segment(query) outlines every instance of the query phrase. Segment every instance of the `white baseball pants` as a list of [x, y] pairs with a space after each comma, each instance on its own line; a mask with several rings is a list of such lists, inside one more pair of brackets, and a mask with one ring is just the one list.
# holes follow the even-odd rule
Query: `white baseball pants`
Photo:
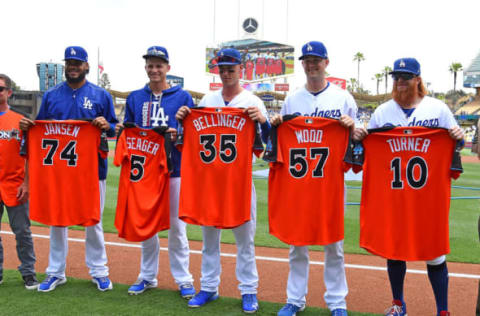
[[[85, 227], [86, 234], [85, 251], [86, 264], [89, 269], [89, 274], [93, 277], [101, 277], [108, 276], [107, 257], [105, 248], [102, 222], [102, 218], [105, 202], [106, 184], [106, 180], [99, 181], [101, 215], [100, 222], [93, 226]], [[61, 278], [65, 278], [66, 259], [68, 252], [68, 227], [50, 226], [50, 242], [49, 263], [45, 274]]]
[[[236, 228], [232, 229], [235, 237], [237, 249], [236, 268], [236, 276], [239, 283], [238, 288], [241, 294], [256, 294], [258, 286], [258, 274], [256, 265], [254, 240], [256, 228], [256, 197], [255, 188], [252, 181], [251, 206], [251, 220]], [[220, 257], [220, 245], [221, 229], [209, 226], [202, 226], [203, 238], [202, 259], [201, 274], [201, 290], [211, 292], [218, 292], [218, 288], [220, 283], [221, 266]]]

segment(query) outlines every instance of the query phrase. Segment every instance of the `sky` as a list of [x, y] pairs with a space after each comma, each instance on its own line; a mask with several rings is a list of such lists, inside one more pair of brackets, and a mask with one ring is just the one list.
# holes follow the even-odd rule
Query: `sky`
[[[453, 76], [449, 71], [449, 64], [459, 61], [466, 69], [480, 52], [478, 37], [480, 26], [480, 0], [403, 0], [399, 1], [381, 0], [157, 0], [84, 0], [80, 1], [56, 0], [18, 0], [2, 2], [2, 33], [4, 40], [0, 48], [0, 73], [7, 73], [23, 90], [39, 90], [39, 83], [36, 67], [37, 62], [62, 62], [65, 48], [70, 45], [82, 46], [88, 51], [91, 70], [88, 79], [95, 83], [99, 49], [105, 71], [109, 76], [113, 90], [128, 91], [141, 88], [148, 80], [145, 73], [143, 56], [149, 46], [158, 45], [164, 46], [169, 50], [171, 70], [169, 74], [185, 77], [185, 89], [207, 93], [212, 77], [205, 74], [205, 47], [220, 42], [244, 38], [240, 25], [247, 17], [254, 17], [259, 23], [258, 39], [292, 45], [295, 49], [295, 75], [288, 79], [291, 89], [305, 84], [305, 75], [298, 59], [302, 45], [311, 40], [323, 41], [328, 50], [330, 63], [327, 69], [329, 75], [346, 79], [357, 78], [357, 64], [352, 57], [360, 51], [366, 59], [360, 64], [360, 81], [364, 88], [376, 94], [376, 83], [372, 78], [386, 66], [393, 67], [394, 59], [413, 56], [420, 61], [423, 81], [430, 83], [429, 89], [444, 92], [453, 89]], [[456, 88], [463, 86], [463, 74], [459, 73]], [[386, 91], [382, 81], [380, 93]], [[463, 88], [468, 93], [474, 89]]]

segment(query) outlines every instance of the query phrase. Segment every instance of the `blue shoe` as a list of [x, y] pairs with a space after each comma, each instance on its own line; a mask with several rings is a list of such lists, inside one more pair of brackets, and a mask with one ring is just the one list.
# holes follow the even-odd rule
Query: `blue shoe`
[[179, 286], [179, 289], [181, 297], [185, 299], [191, 299], [195, 294], [195, 290], [194, 286], [190, 283], [186, 283]]
[[255, 313], [258, 311], [259, 307], [256, 294], [245, 294], [243, 295], [242, 296], [242, 307], [244, 312], [247, 313]]
[[148, 289], [153, 288], [155, 288], [157, 285], [151, 282], [149, 282], [145, 280], [140, 280], [139, 278], [128, 290], [128, 294], [133, 295], [137, 295], [142, 293]]
[[192, 308], [196, 308], [202, 306], [211, 301], [213, 301], [219, 298], [218, 292], [209, 292], [200, 290], [193, 298], [188, 301], [188, 306]]
[[292, 304], [287, 303], [278, 313], [277, 316], [295, 316], [297, 312], [303, 311], [305, 308], [305, 306], [300, 307]]
[[332, 309], [331, 316], [348, 316], [347, 311], [346, 309], [338, 308], [333, 310]]
[[92, 282], [96, 284], [97, 285], [97, 289], [101, 291], [105, 291], [113, 289], [113, 285], [108, 276], [103, 276], [105, 277], [96, 277], [92, 278]]
[[53, 276], [51, 276], [47, 275], [47, 276], [44, 280], [38, 287], [38, 291], [43, 292], [48, 292], [53, 291], [56, 287], [58, 285], [64, 284], [68, 281], [64, 278], [60, 278]]
[[403, 302], [399, 300], [395, 300], [394, 299], [393, 304], [390, 308], [386, 309], [384, 313], [385, 313], [386, 316], [407, 316], [406, 306], [405, 302]]

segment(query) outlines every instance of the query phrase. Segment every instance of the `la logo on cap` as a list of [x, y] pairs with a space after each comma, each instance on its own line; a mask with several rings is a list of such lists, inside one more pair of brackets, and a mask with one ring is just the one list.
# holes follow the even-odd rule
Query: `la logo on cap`
[[403, 67], [402, 68], [406, 66], [404, 61], [402, 59], [399, 64], [399, 67]]
[[72, 55], [76, 55], [76, 52], [72, 47], [70, 53]]
[[311, 45], [310, 44], [309, 42], [307, 45], [307, 51], [312, 51], [313, 49]]

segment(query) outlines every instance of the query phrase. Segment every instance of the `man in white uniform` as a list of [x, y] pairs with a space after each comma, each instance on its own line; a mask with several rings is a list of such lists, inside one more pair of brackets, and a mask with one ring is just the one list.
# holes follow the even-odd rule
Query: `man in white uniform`
[[[242, 70], [240, 53], [236, 49], [227, 48], [219, 51], [217, 55], [219, 74], [223, 84], [223, 88], [204, 96], [198, 106], [219, 107], [227, 106], [245, 109], [251, 119], [260, 123], [262, 130], [262, 139], [265, 141], [269, 131], [270, 125], [267, 119], [267, 111], [262, 101], [250, 92], [242, 88], [239, 81]], [[255, 189], [252, 184], [251, 211], [251, 220], [233, 229], [237, 247], [236, 277], [240, 283], [238, 287], [242, 296], [242, 308], [245, 313], [255, 313], [258, 309], [258, 303], [256, 295], [258, 284], [258, 276], [255, 259], [255, 252], [254, 239], [256, 227], [256, 198]], [[203, 238], [202, 261], [201, 289], [188, 303], [189, 307], [199, 307], [218, 298], [218, 289], [220, 282], [221, 267], [220, 262], [220, 242], [221, 230], [213, 227], [202, 226]], [[177, 120], [183, 120], [191, 110], [185, 106], [179, 109], [176, 116]]]
[[[446, 104], [439, 100], [428, 96], [420, 75], [420, 65], [415, 58], [402, 58], [395, 61], [393, 71], [391, 72], [394, 82], [392, 94], [393, 99], [379, 106], [373, 114], [368, 125], [369, 129], [392, 126], [419, 126], [443, 128], [448, 129], [451, 137], [456, 140], [463, 140], [463, 132], [456, 122], [452, 113]], [[437, 307], [437, 315], [444, 316], [451, 315], [448, 311], [448, 272], [445, 255], [443, 255], [427, 262], [427, 270], [429, 279], [433, 289]], [[393, 305], [385, 311], [385, 315], [392, 316], [403, 316], [407, 314], [403, 293], [403, 287], [406, 270], [406, 261], [387, 259], [387, 267], [393, 298]], [[356, 128], [353, 136], [355, 140], [361, 140], [369, 133], [363, 128]]]
[[[298, 89], [288, 96], [280, 113], [272, 118], [271, 123], [276, 126], [282, 122], [282, 115], [295, 114], [304, 116], [333, 118], [339, 120], [342, 126], [353, 129], [355, 125], [354, 119], [357, 113], [357, 106], [352, 96], [346, 91], [328, 82], [325, 78], [325, 70], [329, 63], [327, 51], [322, 42], [312, 41], [305, 44], [302, 48], [302, 55], [300, 59], [306, 75], [307, 81], [306, 85]], [[324, 298], [328, 307], [334, 316], [340, 316], [347, 315], [345, 298], [348, 292], [344, 264], [343, 240], [325, 246], [325, 260], [324, 279], [326, 290]], [[290, 246], [289, 260], [290, 268], [287, 285], [287, 304], [278, 312], [278, 316], [294, 316], [299, 311], [303, 311], [306, 303], [306, 296], [308, 291], [309, 259], [308, 246]]]

